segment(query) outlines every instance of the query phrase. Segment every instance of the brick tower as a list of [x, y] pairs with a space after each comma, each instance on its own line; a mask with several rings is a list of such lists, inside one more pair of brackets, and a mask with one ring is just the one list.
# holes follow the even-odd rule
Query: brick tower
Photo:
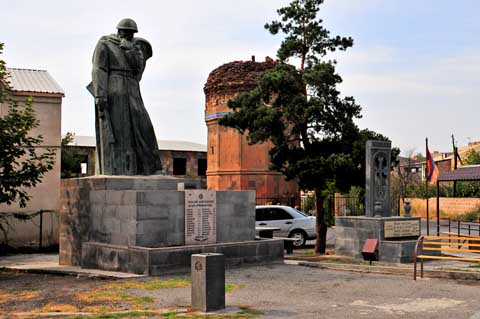
[[237, 61], [225, 64], [217, 68], [210, 73], [207, 82], [204, 87], [206, 98], [205, 120], [208, 128], [208, 150], [207, 188], [218, 190], [256, 190], [256, 198], [272, 198], [297, 196], [298, 188], [295, 182], [286, 182], [282, 174], [278, 172], [269, 171], [269, 159], [268, 152], [270, 147], [269, 143], [249, 145], [245, 136], [240, 135], [235, 129], [223, 127], [218, 124], [218, 119], [231, 111], [227, 105], [228, 101], [241, 93], [250, 91], [256, 87], [258, 79], [266, 71], [275, 67], [275, 62], [268, 57], [265, 62], [255, 62], [253, 57], [251, 61]]

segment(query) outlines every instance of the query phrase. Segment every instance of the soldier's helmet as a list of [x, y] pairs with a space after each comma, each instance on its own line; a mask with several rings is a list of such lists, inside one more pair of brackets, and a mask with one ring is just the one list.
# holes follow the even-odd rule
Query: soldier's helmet
[[117, 29], [119, 30], [123, 29], [124, 30], [131, 30], [134, 32], [138, 32], [138, 30], [136, 22], [132, 19], [128, 18], [123, 18], [117, 25]]

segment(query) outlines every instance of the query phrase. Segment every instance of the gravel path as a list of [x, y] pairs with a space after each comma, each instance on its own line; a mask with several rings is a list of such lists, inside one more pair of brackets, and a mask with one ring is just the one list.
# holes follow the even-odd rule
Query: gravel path
[[[317, 269], [292, 265], [276, 264], [277, 265], [248, 267], [228, 270], [226, 274], [226, 282], [241, 285], [226, 295], [227, 307], [236, 307], [247, 306], [264, 313], [263, 318], [369, 318], [451, 318], [460, 319], [465, 318], [480, 319], [480, 282], [459, 282], [447, 280], [426, 279], [415, 282], [409, 277], [358, 274]], [[15, 312], [27, 308], [34, 309], [55, 300], [81, 307], [78, 302], [68, 298], [76, 291], [84, 291], [93, 290], [102, 285], [118, 281], [62, 276], [25, 274], [14, 274], [0, 271], [0, 291], [7, 291], [11, 289], [35, 289], [43, 291], [40, 295], [26, 303], [20, 302], [0, 303], [3, 311]], [[188, 307], [190, 303], [190, 288], [172, 288], [149, 291], [135, 289], [128, 292], [137, 295], [153, 297], [154, 301], [149, 307], [157, 308], [178, 307]]]

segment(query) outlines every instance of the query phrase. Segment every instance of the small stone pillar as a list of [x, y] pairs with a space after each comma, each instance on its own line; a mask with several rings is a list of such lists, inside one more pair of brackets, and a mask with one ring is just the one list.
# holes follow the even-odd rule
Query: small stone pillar
[[225, 272], [224, 255], [215, 253], [204, 253], [200, 254], [195, 254], [191, 256], [191, 299], [192, 309], [196, 311], [208, 312], [223, 309], [225, 308]]

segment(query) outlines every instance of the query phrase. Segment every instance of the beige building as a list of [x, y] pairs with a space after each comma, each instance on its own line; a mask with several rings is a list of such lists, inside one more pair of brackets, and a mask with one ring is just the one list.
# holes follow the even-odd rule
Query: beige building
[[[60, 199], [60, 175], [61, 115], [62, 99], [65, 93], [47, 71], [41, 70], [7, 68], [9, 75], [8, 84], [12, 98], [21, 105], [25, 103], [26, 98], [33, 97], [33, 107], [40, 125], [31, 132], [32, 135], [43, 135], [43, 142], [38, 148], [39, 152], [47, 148], [52, 148], [56, 150], [56, 160], [53, 169], [44, 176], [41, 183], [34, 188], [27, 190], [31, 198], [26, 208], [21, 209], [17, 204], [7, 205], [0, 205], [0, 212], [37, 212], [41, 210], [59, 211]], [[9, 245], [14, 246], [38, 246], [40, 235], [40, 218], [36, 217], [32, 221], [24, 222], [15, 221], [14, 225], [15, 231], [11, 231], [9, 235]], [[58, 215], [50, 213], [44, 213], [42, 220], [42, 240], [44, 246], [58, 244]], [[0, 117], [8, 114], [8, 104], [0, 104]]]

